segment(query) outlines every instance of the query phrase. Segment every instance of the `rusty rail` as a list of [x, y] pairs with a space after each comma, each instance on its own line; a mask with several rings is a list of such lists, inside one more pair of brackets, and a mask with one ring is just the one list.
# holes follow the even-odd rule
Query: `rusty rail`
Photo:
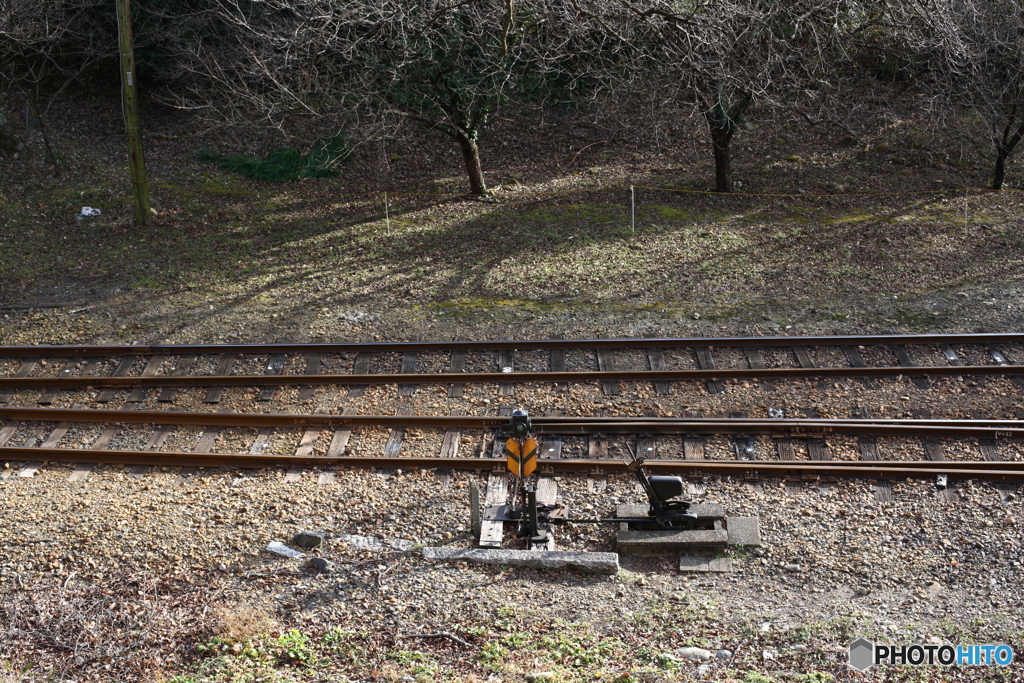
[[1024, 333], [965, 333], [961, 334], [872, 335], [769, 337], [725, 337], [508, 340], [459, 341], [382, 342], [236, 344], [213, 344], [85, 345], [23, 346], [0, 347], [0, 357], [94, 357], [99, 356], [180, 354], [184, 355], [209, 354], [331, 353], [427, 351], [529, 349], [561, 348], [572, 349], [711, 347], [722, 348], [861, 345], [870, 346], [898, 344], [903, 345], [956, 344], [977, 345], [1024, 342]]
[[[350, 456], [335, 458], [237, 454], [205, 454], [116, 450], [88, 450], [53, 448], [20, 448], [2, 447], [0, 451], [0, 459], [27, 461], [82, 462], [129, 465], [250, 468], [285, 467], [320, 468], [339, 467], [483, 470], [504, 469], [504, 460], [491, 458], [400, 457]], [[711, 474], [741, 476], [752, 474], [775, 476], [802, 474], [835, 477], [900, 479], [905, 478], [929, 479], [945, 473], [949, 479], [980, 479], [1013, 482], [1024, 481], [1024, 462], [956, 462], [908, 461], [904, 462], [848, 461], [813, 462], [788, 460], [782, 461], [649, 460], [646, 464], [652, 471], [692, 475]], [[618, 460], [568, 459], [540, 459], [537, 464], [542, 471], [563, 472], [626, 472], [627, 463]]]
[[238, 386], [354, 385], [484, 383], [541, 383], [545, 382], [578, 383], [597, 381], [680, 381], [710, 379], [798, 379], [822, 377], [945, 376], [981, 375], [1024, 375], [1024, 365], [987, 365], [981, 366], [852, 367], [779, 368], [757, 369], [752, 368], [626, 371], [441, 373], [312, 375], [232, 375], [120, 377], [0, 377], [0, 389], [54, 388], [64, 390], [90, 388], [122, 388]]
[[[538, 417], [533, 418], [533, 430], [539, 434], [758, 434], [817, 435], [836, 434], [869, 436], [921, 436], [999, 438], [1024, 437], [1024, 420], [898, 420], [686, 418], [666, 417]], [[362, 426], [435, 428], [441, 430], [456, 428], [471, 429], [495, 429], [507, 425], [509, 418], [496, 416], [334, 415], [275, 413], [268, 414], [241, 413], [0, 407], [0, 419], [29, 422], [114, 423], [196, 426], [306, 428], [312, 427], [331, 428]]]

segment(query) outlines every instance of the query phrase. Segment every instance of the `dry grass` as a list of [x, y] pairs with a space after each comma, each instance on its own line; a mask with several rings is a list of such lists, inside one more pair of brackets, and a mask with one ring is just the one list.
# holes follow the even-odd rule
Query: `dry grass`
[[[128, 187], [121, 164], [96, 161], [121, 154], [118, 136], [83, 138], [71, 132], [80, 113], [70, 112], [54, 143], [70, 151], [62, 179], [47, 178], [43, 166], [27, 164], [0, 175], [0, 211], [10, 216], [0, 244], [21, 257], [0, 262], [0, 301], [104, 300], [114, 287], [131, 290], [133, 298], [159, 298], [177, 329], [215, 310], [222, 326], [259, 327], [260, 319], [305, 316], [311, 333], [325, 333], [335, 311], [401, 310], [411, 318], [466, 320], [507, 315], [648, 310], [671, 317], [751, 321], [794, 319], [808, 309], [817, 319], [923, 326], [954, 324], [963, 317], [947, 308], [886, 316], [894, 298], [948, 299], [958, 291], [1013, 281], [1019, 272], [1024, 240], [1012, 226], [1023, 202], [1012, 190], [999, 195], [954, 193], [940, 188], [985, 186], [990, 164], [985, 148], [961, 150], [957, 140], [932, 131], [919, 112], [857, 124], [863, 143], [852, 148], [831, 132], [763, 112], [757, 130], [739, 136], [733, 166], [747, 196], [693, 193], [707, 189], [712, 172], [702, 131], [683, 125], [665, 145], [633, 140], [582, 149], [588, 139], [567, 141], [562, 127], [494, 124], [484, 158], [495, 193], [487, 202], [454, 198], [463, 188], [453, 150], [428, 136], [385, 157], [368, 151], [338, 178], [294, 183], [258, 183], [196, 161], [194, 138], [152, 143], [153, 182], [193, 188], [188, 192], [158, 187], [153, 194], [162, 216], [155, 227], [140, 229], [131, 224]], [[99, 329], [91, 316], [65, 324], [64, 340], [87, 339]], [[133, 316], [114, 313], [125, 334], [155, 333]], [[76, 223], [73, 217], [84, 204], [104, 209], [101, 218]], [[636, 230], [632, 230], [629, 185], [637, 185]], [[390, 221], [385, 220], [382, 190], [389, 189]], [[867, 316], [857, 311], [861, 305], [880, 309]], [[120, 122], [104, 122], [120, 135]], [[865, 197], [861, 192], [898, 193]]]
[[73, 581], [73, 576], [63, 581], [46, 578], [8, 588], [0, 598], [0, 673], [12, 681], [39, 680], [40, 671], [55, 679], [159, 680], [166, 671], [178, 668], [188, 659], [189, 648], [196, 634], [204, 630], [209, 620], [208, 604], [216, 598], [217, 590], [209, 587], [171, 586], [160, 578], [127, 574], [100, 582]]
[[262, 636], [279, 636], [281, 628], [272, 618], [269, 611], [265, 606], [244, 602], [240, 602], [219, 607], [213, 610], [212, 615], [217, 624], [215, 634], [221, 639], [231, 644], [247, 644]]

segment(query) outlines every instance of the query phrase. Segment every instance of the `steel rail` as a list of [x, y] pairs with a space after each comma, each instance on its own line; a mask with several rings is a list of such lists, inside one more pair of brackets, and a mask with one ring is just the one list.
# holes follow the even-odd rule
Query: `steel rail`
[[0, 357], [79, 357], [174, 354], [188, 355], [209, 354], [333, 353], [370, 352], [441, 351], [461, 350], [472, 351], [560, 348], [576, 349], [705, 347], [722, 348], [855, 345], [871, 346], [897, 344], [909, 345], [952, 344], [991, 344], [1024, 342], [1024, 333], [960, 333], [944, 334], [763, 337], [629, 338], [601, 339], [569, 339], [391, 342], [203, 344], [85, 345], [14, 346], [0, 347]]
[[[889, 436], [964, 436], [1000, 438], [1024, 436], [1024, 420], [909, 420], [771, 419], [643, 417], [535, 417], [532, 427], [537, 434], [704, 434], [767, 434], [818, 435], [833, 434]], [[238, 413], [0, 407], [0, 419], [24, 422], [54, 422], [148, 424], [191, 426], [307, 428], [311, 427], [332, 428], [361, 426], [484, 429], [504, 428], [509, 418], [494, 416], [437, 416], [262, 414]]]
[[823, 368], [711, 369], [622, 371], [441, 373], [316, 375], [270, 375], [107, 377], [0, 377], [0, 389], [25, 389], [38, 388], [73, 389], [100, 387], [105, 388], [124, 388], [238, 386], [293, 386], [354, 385], [484, 383], [538, 383], [543, 382], [582, 383], [596, 381], [627, 381], [640, 382], [661, 380], [678, 381], [709, 379], [797, 379], [829, 377], [943, 376], [984, 375], [1024, 375], [1024, 365], [986, 365], [979, 366], [854, 367]]
[[[401, 457], [350, 456], [335, 458], [237, 454], [199, 454], [179, 452], [45, 448], [1, 447], [0, 460], [37, 462], [80, 462], [131, 465], [250, 468], [285, 467], [320, 468], [346, 466], [350, 467], [482, 470], [504, 470], [504, 460], [492, 458]], [[943, 474], [952, 479], [980, 479], [1017, 482], [1024, 481], [1024, 462], [952, 462], [912, 461], [888, 463], [875, 461], [720, 461], [698, 460], [648, 460], [645, 465], [653, 471], [697, 475], [703, 474], [789, 476], [799, 473], [833, 477], [896, 479], [901, 478], [932, 478]], [[628, 463], [617, 460], [576, 459], [539, 459], [538, 466], [542, 471], [561, 472], [626, 472]]]

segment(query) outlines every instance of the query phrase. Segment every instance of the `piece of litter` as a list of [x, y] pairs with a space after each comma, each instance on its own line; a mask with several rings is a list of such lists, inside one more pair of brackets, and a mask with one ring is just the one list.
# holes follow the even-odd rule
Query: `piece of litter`
[[305, 554], [290, 548], [282, 543], [274, 541], [267, 545], [266, 550], [281, 556], [289, 558], [301, 558], [305, 556]]
[[355, 549], [382, 550], [389, 548], [401, 551], [408, 551], [412, 546], [414, 542], [403, 539], [386, 539], [356, 535], [342, 535], [337, 537], [336, 541], [347, 544], [350, 547]]
[[505, 373], [509, 373], [513, 372], [513, 368], [511, 367], [509, 367], [505, 366], [507, 367], [502, 367], [502, 372]]
[[80, 215], [84, 217], [89, 217], [101, 215], [101, 209], [97, 208], [85, 206], [81, 208]]

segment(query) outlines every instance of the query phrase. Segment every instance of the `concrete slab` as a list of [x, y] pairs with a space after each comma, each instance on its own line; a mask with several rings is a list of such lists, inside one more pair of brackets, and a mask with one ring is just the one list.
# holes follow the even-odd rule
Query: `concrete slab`
[[758, 547], [762, 545], [759, 527], [759, 517], [736, 517], [730, 516], [726, 521], [726, 526], [728, 537], [728, 545], [732, 546], [734, 545], [753, 546]]
[[680, 571], [687, 572], [699, 572], [704, 573], [709, 572], [724, 573], [733, 571], [731, 559], [723, 557], [716, 557], [693, 555], [684, 555], [680, 557]]
[[668, 556], [677, 555], [688, 550], [701, 549], [724, 549], [728, 539], [726, 530], [693, 530], [669, 531], [618, 531], [617, 536], [617, 548], [620, 554], [635, 556]]
[[600, 574], [617, 574], [619, 567], [617, 553], [554, 551], [538, 551], [495, 549], [467, 549], [440, 547], [423, 547], [422, 554], [425, 559], [440, 561], [465, 561], [489, 564], [547, 569], [575, 569]]

